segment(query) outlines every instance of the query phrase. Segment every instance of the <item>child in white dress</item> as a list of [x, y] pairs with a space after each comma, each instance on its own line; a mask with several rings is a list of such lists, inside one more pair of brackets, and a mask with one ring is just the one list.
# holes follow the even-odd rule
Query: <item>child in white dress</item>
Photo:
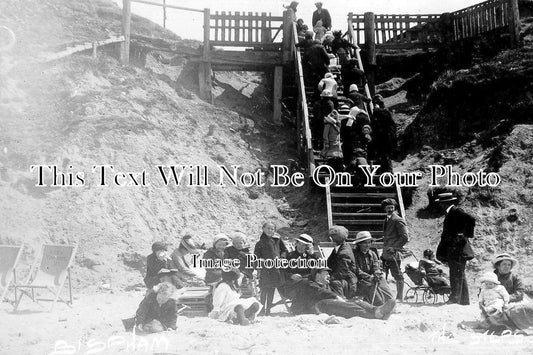
[[222, 279], [217, 286], [213, 295], [213, 309], [208, 316], [214, 319], [225, 322], [233, 322], [242, 325], [248, 325], [255, 320], [256, 315], [261, 310], [262, 306], [260, 302], [253, 297], [249, 298], [240, 298], [238, 282], [241, 275], [239, 269], [233, 269], [229, 271], [222, 271]]
[[488, 316], [494, 316], [502, 313], [507, 308], [510, 298], [510, 297], [504, 286], [501, 285], [495, 273], [493, 272], [486, 272], [481, 279], [483, 287], [479, 296], [479, 305], [482, 311]]

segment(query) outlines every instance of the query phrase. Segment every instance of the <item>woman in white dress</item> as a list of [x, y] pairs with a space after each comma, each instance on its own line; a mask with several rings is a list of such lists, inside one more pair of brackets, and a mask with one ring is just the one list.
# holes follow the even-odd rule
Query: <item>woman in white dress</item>
[[209, 317], [224, 322], [231, 322], [242, 325], [248, 325], [255, 320], [255, 317], [262, 307], [261, 303], [253, 297], [249, 298], [240, 298], [238, 281], [241, 275], [239, 269], [233, 269], [229, 271], [222, 271], [222, 279], [217, 286], [213, 295], [213, 310], [209, 313]]

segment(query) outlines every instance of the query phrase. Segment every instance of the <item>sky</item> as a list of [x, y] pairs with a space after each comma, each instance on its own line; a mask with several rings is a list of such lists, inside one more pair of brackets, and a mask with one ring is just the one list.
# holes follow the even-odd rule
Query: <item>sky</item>
[[[323, 0], [323, 7], [329, 11], [332, 17], [332, 24], [334, 29], [347, 30], [347, 14], [350, 12], [362, 14], [369, 11], [379, 14], [440, 14], [444, 12], [451, 12], [482, 2], [482, 0], [352, 0]], [[263, 12], [270, 12], [276, 16], [281, 16], [283, 11], [283, 5], [288, 5], [291, 0], [197, 0], [193, 1], [187, 0], [166, 0], [167, 4], [198, 9], [210, 8], [212, 12], [218, 11]], [[167, 9], [167, 27], [182, 38], [202, 40], [203, 36], [203, 14], [194, 12]], [[137, 3], [132, 3], [132, 12], [162, 25], [163, 12], [161, 7]], [[305, 23], [311, 23], [312, 12], [316, 9], [314, 0], [300, 0], [296, 16], [303, 19]], [[114, 0], [118, 4], [122, 7], [122, 0]], [[148, 0], [154, 2], [162, 3], [164, 0]]]

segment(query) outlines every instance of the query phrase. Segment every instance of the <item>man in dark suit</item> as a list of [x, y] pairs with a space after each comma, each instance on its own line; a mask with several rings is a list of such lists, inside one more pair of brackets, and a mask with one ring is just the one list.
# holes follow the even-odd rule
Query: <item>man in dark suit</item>
[[448, 264], [450, 272], [450, 279], [451, 293], [449, 303], [457, 303], [463, 305], [469, 305], [469, 296], [468, 287], [465, 274], [466, 261], [473, 259], [474, 255], [473, 250], [468, 239], [474, 237], [475, 217], [456, 206], [458, 199], [453, 193], [441, 193], [435, 201], [446, 211], [441, 238], [436, 255], [437, 259]]
[[348, 230], [342, 226], [332, 226], [329, 231], [329, 237], [336, 245], [327, 262], [327, 266], [331, 269], [331, 280], [330, 285], [332, 290], [339, 295], [349, 299], [354, 297], [357, 287], [357, 269], [353, 252], [351, 246], [346, 241], [348, 234]]
[[331, 17], [328, 10], [322, 8], [322, 2], [316, 2], [315, 5], [317, 9], [313, 12], [312, 21], [312, 26], [315, 27], [318, 21], [322, 21], [322, 26], [326, 28], [326, 30], [330, 30], [332, 25], [331, 22]]
[[384, 264], [384, 268], [386, 275], [390, 271], [396, 282], [396, 287], [397, 291], [396, 300], [401, 302], [403, 299], [404, 282], [403, 275], [401, 268], [401, 251], [406, 243], [409, 241], [409, 234], [406, 221], [396, 213], [397, 203], [394, 199], [389, 198], [382, 201], [381, 205], [387, 214], [386, 218], [383, 225], [384, 236], [383, 243], [384, 241], [382, 257]]

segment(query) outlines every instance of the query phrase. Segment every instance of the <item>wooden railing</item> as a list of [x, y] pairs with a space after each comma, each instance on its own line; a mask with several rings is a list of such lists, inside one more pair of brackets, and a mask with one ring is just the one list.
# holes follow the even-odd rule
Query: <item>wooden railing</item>
[[365, 28], [373, 27], [373, 36], [377, 48], [392, 48], [390, 49], [426, 47], [433, 44], [437, 44], [442, 42], [442, 37], [439, 23], [441, 15], [432, 14], [428, 15], [375, 15], [371, 12], [364, 15], [355, 15], [351, 12], [348, 16], [348, 21], [353, 31], [354, 37], [358, 44], [362, 44], [366, 42], [365, 33]]
[[503, 29], [510, 34], [512, 46], [519, 41], [518, 12], [518, 0], [490, 0], [451, 13], [422, 15], [376, 15], [372, 13], [358, 14], [349, 13], [348, 18], [348, 27], [353, 33], [353, 37], [358, 44], [366, 44], [371, 40], [377, 49], [402, 49], [438, 47], [445, 42], [473, 38], [498, 29]]
[[491, 0], [451, 13], [451, 19], [453, 27], [454, 40], [459, 40], [474, 37], [490, 31], [502, 28], [508, 28], [513, 24], [512, 5], [512, 1], [506, 0]]
[[250, 12], [246, 13], [235, 12], [235, 13], [218, 12], [210, 15], [210, 44], [214, 46], [253, 47], [260, 47], [264, 49], [281, 49], [282, 43], [282, 39], [280, 33], [283, 26], [283, 17], [272, 16], [271, 14], [263, 13], [259, 14]]
[[[348, 33], [349, 40], [356, 48], [354, 52], [355, 56], [357, 60], [359, 69], [364, 71], [364, 69], [362, 59], [360, 54], [361, 50], [356, 40], [355, 33], [352, 26], [350, 26], [349, 25], [347, 35]], [[368, 98], [372, 98], [369, 86], [367, 81], [364, 88], [365, 94]], [[372, 116], [373, 110], [373, 104], [371, 101], [370, 103], [366, 105], [368, 113]]]
[[[309, 174], [312, 174], [315, 168], [314, 154], [313, 152], [311, 131], [308, 112], [307, 99], [305, 89], [304, 76], [301, 57], [299, 50], [293, 50], [294, 56], [296, 84], [298, 92], [297, 106], [297, 139], [299, 152], [307, 159], [307, 167]], [[291, 47], [294, 48], [295, 44], [298, 43], [298, 37], [295, 23], [293, 21], [291, 33]]]

